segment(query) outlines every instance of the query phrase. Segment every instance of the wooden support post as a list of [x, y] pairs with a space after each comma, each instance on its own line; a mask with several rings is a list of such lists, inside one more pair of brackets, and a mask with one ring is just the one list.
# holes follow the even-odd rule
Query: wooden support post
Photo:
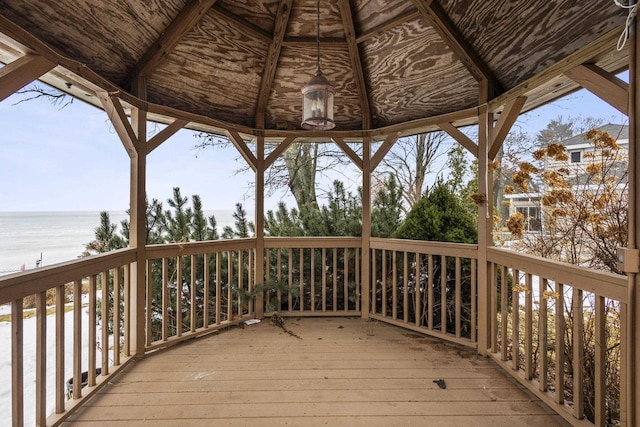
[[[256, 253], [255, 260], [255, 282], [254, 286], [262, 286], [264, 282], [264, 267], [265, 263], [264, 248], [264, 182], [265, 164], [264, 155], [265, 149], [264, 136], [261, 135], [257, 137], [257, 146], [255, 174], [256, 179], [255, 214]], [[262, 295], [258, 295], [254, 304], [255, 311], [255, 318], [263, 318], [264, 303]]]
[[485, 201], [478, 204], [478, 255], [477, 278], [477, 305], [478, 319], [477, 324], [478, 352], [483, 355], [487, 355], [490, 344], [490, 337], [489, 330], [491, 322], [489, 317], [490, 311], [487, 248], [490, 244], [489, 238], [491, 231], [489, 217], [491, 205], [489, 194], [488, 143], [490, 139], [490, 130], [492, 126], [492, 117], [486, 107], [482, 107], [479, 115], [478, 138], [478, 193], [486, 196]]
[[53, 63], [43, 57], [35, 55], [26, 55], [6, 65], [0, 69], [0, 102], [33, 81], [37, 79], [54, 68], [56, 64]]
[[362, 190], [362, 260], [361, 264], [362, 268], [361, 281], [361, 315], [364, 319], [369, 317], [370, 286], [370, 248], [371, 226], [371, 138], [363, 138], [363, 170], [362, 175], [363, 179]]

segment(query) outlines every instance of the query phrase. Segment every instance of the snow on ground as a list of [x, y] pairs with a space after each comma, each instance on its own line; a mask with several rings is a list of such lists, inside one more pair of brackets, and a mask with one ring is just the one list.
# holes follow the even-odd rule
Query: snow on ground
[[[35, 415], [36, 327], [36, 317], [24, 319], [24, 386], [25, 426], [35, 426]], [[11, 375], [11, 322], [0, 322], [0, 341], [3, 349], [0, 353], [0, 426], [11, 426], [11, 414], [12, 410], [11, 391], [12, 386]], [[55, 314], [47, 316], [47, 343], [47, 373], [46, 378], [47, 400], [47, 415], [53, 414], [55, 407]], [[65, 313], [65, 381], [73, 376], [73, 310]], [[83, 307], [82, 318], [82, 371], [88, 371], [88, 309]], [[97, 349], [96, 367], [101, 367], [101, 353]], [[97, 338], [101, 338], [101, 329], [98, 325]]]

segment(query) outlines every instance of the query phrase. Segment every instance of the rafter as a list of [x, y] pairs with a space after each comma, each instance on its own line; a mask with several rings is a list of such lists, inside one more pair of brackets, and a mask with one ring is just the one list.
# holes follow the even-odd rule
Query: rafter
[[149, 154], [177, 132], [185, 127], [189, 122], [184, 120], [177, 119], [170, 124], [151, 138], [147, 143], [147, 154]]
[[356, 40], [354, 24], [349, 0], [339, 0], [338, 5], [343, 24], [345, 34], [347, 41], [352, 68], [360, 100], [360, 104], [362, 112], [362, 129], [367, 130], [371, 128], [371, 115], [369, 102], [364, 78], [364, 74], [358, 46]]
[[228, 130], [225, 132], [229, 139], [247, 162], [254, 172], [257, 170], [257, 159], [255, 155], [251, 151], [245, 142], [237, 132], [230, 130]]
[[10, 96], [20, 89], [54, 68], [56, 64], [41, 56], [35, 55], [25, 55], [8, 64], [0, 69], [0, 101]]
[[363, 159], [352, 149], [346, 143], [343, 138], [336, 137], [331, 138], [342, 150], [360, 170], [363, 170]]
[[269, 33], [258, 27], [250, 23], [241, 17], [236, 15], [224, 8], [218, 5], [214, 5], [211, 9], [217, 16], [225, 18], [232, 22], [243, 30], [248, 32], [252, 34], [252, 35], [269, 43], [272, 41], [272, 37]]
[[130, 157], [134, 158], [138, 152], [138, 139], [131, 125], [128, 120], [125, 112], [120, 101], [114, 93], [98, 92], [97, 95], [115, 130]]
[[581, 64], [565, 72], [564, 74], [579, 85], [588, 90], [624, 114], [628, 116], [628, 106], [629, 84], [620, 79], [614, 75], [592, 64]]
[[438, 128], [439, 127], [450, 136], [477, 158], [478, 154], [478, 146], [469, 138], [457, 128], [449, 122], [443, 122], [438, 124]]
[[296, 137], [286, 137], [283, 141], [279, 143], [277, 147], [268, 155], [264, 161], [264, 169], [265, 169], [272, 165], [279, 156], [295, 141]]
[[399, 135], [396, 133], [388, 135], [384, 142], [378, 149], [371, 159], [370, 166], [370, 172], [374, 171], [383, 159], [384, 157], [389, 151], [393, 146], [397, 140]]
[[175, 47], [189, 31], [193, 29], [209, 9], [217, 0], [189, 0], [177, 16], [160, 36], [145, 53], [133, 69], [130, 77], [135, 78], [139, 76], [147, 76], [151, 75], [161, 62], [163, 58], [172, 52]]
[[490, 147], [488, 151], [488, 157], [492, 160], [494, 159], [521, 111], [527, 99], [526, 97], [518, 97], [509, 101], [505, 106], [492, 133], [490, 131], [492, 141], [490, 141]]
[[427, 0], [413, 0], [416, 6], [426, 20], [427, 19], [449, 47], [474, 77], [478, 81], [486, 80], [489, 84], [490, 90], [493, 94], [503, 93], [503, 89], [501, 85], [490, 68], [468, 42], [462, 33], [452, 22], [444, 10], [437, 1]]
[[[285, 37], [282, 43], [282, 46], [291, 47], [310, 46], [315, 48], [317, 42], [315, 37]], [[320, 45], [328, 47], [347, 47], [347, 41], [345, 38], [337, 37], [324, 37], [320, 39]]]
[[292, 0], [281, 0], [275, 21], [273, 37], [268, 49], [266, 61], [262, 75], [256, 109], [255, 120], [257, 128], [264, 128], [265, 117], [265, 113], [272, 85], [274, 79], [283, 41], [290, 15], [291, 10]]
[[407, 11], [362, 33], [361, 35], [357, 37], [356, 42], [359, 44], [395, 27], [405, 23], [414, 19], [422, 15], [417, 9], [412, 11]]

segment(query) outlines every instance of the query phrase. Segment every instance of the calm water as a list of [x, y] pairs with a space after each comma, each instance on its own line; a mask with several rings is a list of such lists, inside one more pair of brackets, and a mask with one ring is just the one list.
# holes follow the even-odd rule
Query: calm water
[[[0, 275], [20, 270], [21, 266], [25, 264], [25, 269], [31, 269], [36, 267], [36, 262], [42, 256], [42, 265], [50, 265], [75, 259], [82, 254], [86, 243], [94, 239], [94, 230], [99, 224], [100, 212], [0, 212]], [[206, 212], [207, 216], [214, 214], [217, 219], [219, 233], [225, 225], [233, 225], [232, 211], [218, 210]], [[119, 225], [121, 220], [127, 218], [127, 214], [123, 212], [110, 212], [111, 222]]]

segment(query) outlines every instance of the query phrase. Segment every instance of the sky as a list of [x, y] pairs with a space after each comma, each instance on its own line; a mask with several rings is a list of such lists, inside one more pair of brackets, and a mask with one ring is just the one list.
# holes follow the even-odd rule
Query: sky
[[[100, 210], [121, 211], [128, 209], [129, 199], [129, 159], [106, 115], [102, 110], [77, 100], [64, 108], [52, 105], [49, 101], [41, 99], [18, 103], [25, 95], [15, 94], [0, 103], [0, 212], [40, 211], [96, 211]], [[248, 211], [252, 211], [253, 202], [248, 181], [253, 179], [253, 173], [236, 175], [235, 171], [243, 164], [235, 148], [195, 150], [197, 140], [191, 131], [181, 130], [147, 157], [147, 196], [163, 201], [171, 196], [173, 187], [180, 187], [183, 195], [200, 194], [205, 210], [232, 210], [237, 202], [244, 203]], [[521, 130], [534, 134], [545, 127], [549, 120], [559, 117], [596, 116], [612, 123], [626, 123], [626, 117], [585, 90], [581, 90], [569, 96], [521, 116], [516, 124]], [[265, 209], [273, 208], [281, 200], [291, 202], [291, 197], [281, 192], [265, 201]]]

